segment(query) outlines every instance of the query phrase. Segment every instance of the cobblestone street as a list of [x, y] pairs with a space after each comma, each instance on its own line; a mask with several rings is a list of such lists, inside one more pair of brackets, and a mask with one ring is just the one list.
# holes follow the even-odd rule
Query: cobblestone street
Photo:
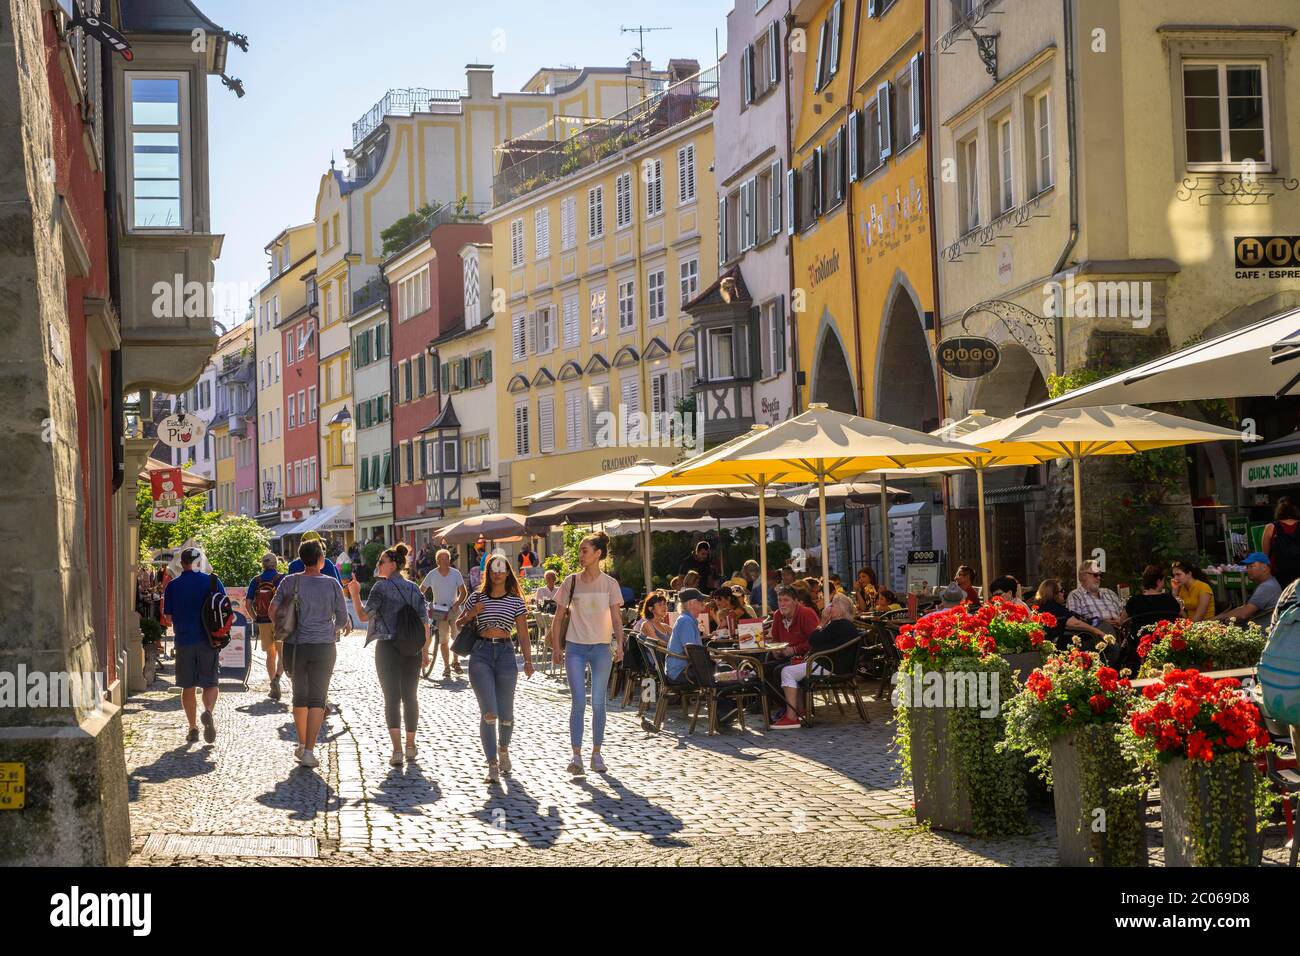
[[[1030, 836], [988, 841], [917, 828], [908, 815], [911, 792], [901, 787], [889, 748], [888, 703], [869, 702], [870, 725], [831, 712], [813, 728], [787, 732], [732, 729], [718, 736], [686, 735], [687, 723], [676, 709], [657, 738], [643, 734], [635, 708], [611, 703], [604, 750], [609, 773], [574, 780], [566, 774], [568, 687], [540, 671], [518, 685], [512, 774], [499, 789], [487, 786], [477, 730], [478, 709], [467, 679], [421, 681], [420, 756], [402, 769], [392, 768], [373, 656], [356, 633], [342, 641], [330, 697], [342, 713], [327, 719], [316, 771], [298, 767], [292, 755], [293, 735], [288, 700], [269, 701], [260, 650], [248, 692], [225, 683], [217, 711], [217, 744], [186, 745], [179, 693], [170, 688], [171, 667], [154, 689], [127, 704], [126, 727], [134, 865], [595, 865], [1055, 865], [1055, 831], [1051, 815], [1037, 811]], [[1278, 839], [1272, 839], [1267, 862], [1286, 858]], [[1159, 829], [1149, 826], [1154, 862], [1159, 860]]]
[[1054, 851], [1046, 820], [1036, 837], [991, 843], [917, 831], [906, 814], [912, 798], [899, 784], [888, 749], [888, 705], [871, 703], [871, 724], [830, 713], [817, 727], [793, 732], [728, 731], [718, 736], [686, 735], [686, 722], [677, 709], [656, 739], [642, 733], [635, 708], [611, 704], [604, 751], [609, 773], [574, 780], [566, 774], [568, 687], [540, 671], [518, 686], [512, 774], [498, 790], [485, 784], [475, 699], [466, 679], [421, 682], [420, 758], [400, 770], [387, 766], [390, 749], [372, 656], [355, 633], [342, 642], [330, 698], [343, 712], [327, 720], [319, 770], [299, 769], [292, 756], [293, 732], [287, 700], [269, 701], [260, 651], [248, 692], [226, 683], [217, 709], [218, 743], [186, 745], [179, 693], [161, 683], [128, 703], [126, 724], [135, 865], [315, 862], [344, 865], [395, 862], [426, 865], [605, 863], [638, 864], [754, 863], [931, 864], [1051, 863]]

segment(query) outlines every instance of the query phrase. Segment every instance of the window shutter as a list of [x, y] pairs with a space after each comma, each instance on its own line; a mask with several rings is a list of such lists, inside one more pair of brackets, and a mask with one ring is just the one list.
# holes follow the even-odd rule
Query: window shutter
[[486, 382], [490, 383], [493, 379], [493, 367], [492, 365], [493, 357], [491, 352], [486, 352], [483, 357], [483, 372]]
[[846, 184], [845, 170], [848, 152], [847, 147], [847, 131], [845, 126], [841, 125], [836, 134], [837, 141], [836, 160], [836, 168], [832, 171], [836, 199], [844, 199]]
[[823, 72], [824, 60], [826, 53], [827, 36], [829, 24], [829, 19], [823, 22], [819, 31], [818, 49], [816, 60], [816, 68], [814, 76], [814, 91], [820, 91], [823, 84]]
[[838, 73], [841, 48], [843, 17], [843, 0], [836, 0], [830, 15], [832, 36], [831, 41], [831, 55], [829, 75], [834, 76]]
[[869, 0], [868, 5], [868, 17], [879, 17], [879, 0]]
[[769, 81], [773, 86], [779, 82], [780, 74], [780, 33], [779, 20], [773, 20], [768, 29], [768, 47]]
[[725, 264], [728, 258], [727, 251], [727, 197], [723, 194], [719, 199], [718, 226], [718, 261], [720, 266]]
[[813, 189], [811, 209], [815, 218], [820, 216], [823, 210], [824, 185], [825, 177], [823, 147], [819, 146], [814, 149], [813, 160], [813, 182], [809, 188]]
[[859, 150], [861, 113], [857, 111], [849, 112], [847, 127], [847, 153], [848, 179], [850, 183], [858, 180], [860, 173]]
[[442, 363], [440, 367], [440, 390], [444, 395], [450, 392], [451, 388], [450, 371], [450, 363]]
[[552, 399], [539, 400], [538, 407], [539, 429], [539, 451], [543, 453], [551, 453], [554, 449], [554, 424], [553, 420], [554, 412]]
[[879, 157], [882, 162], [892, 154], [891, 84], [887, 81], [880, 84], [876, 91], [877, 109], [877, 119], [879, 131], [880, 151]]
[[526, 314], [526, 338], [525, 355], [536, 355], [538, 348], [538, 313], [534, 311]]
[[515, 360], [521, 360], [527, 357], [526, 315], [521, 313], [512, 316], [512, 355]]
[[797, 230], [798, 218], [797, 193], [797, 182], [798, 172], [794, 167], [786, 171], [786, 187], [785, 192], [786, 204], [786, 227], [787, 235], [793, 236]]
[[779, 159], [770, 164], [769, 171], [770, 185], [768, 199], [768, 214], [769, 236], [775, 236], [779, 234], [781, 229], [782, 203], [782, 163]]
[[462, 387], [465, 388], [475, 384], [471, 377], [471, 360], [467, 357], [460, 360], [460, 375], [462, 383]]
[[588, 422], [589, 444], [595, 448], [603, 414], [608, 412], [609, 404], [609, 384], [588, 386]]
[[753, 45], [747, 45], [742, 52], [741, 65], [742, 103], [747, 106], [752, 103], [754, 86], [753, 79]]
[[912, 138], [915, 139], [920, 136], [923, 126], [923, 67], [922, 53], [918, 52], [910, 59], [910, 127]]
[[422, 355], [418, 361], [418, 372], [417, 376], [418, 392], [419, 396], [424, 396], [427, 392], [427, 377], [426, 367], [427, 363]]

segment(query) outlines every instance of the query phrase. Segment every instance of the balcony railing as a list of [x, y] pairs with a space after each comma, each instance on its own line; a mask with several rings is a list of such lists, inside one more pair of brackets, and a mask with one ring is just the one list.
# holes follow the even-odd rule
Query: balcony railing
[[355, 315], [375, 305], [386, 301], [388, 292], [388, 284], [379, 278], [375, 277], [366, 282], [363, 286], [353, 291], [351, 314]]
[[440, 112], [435, 108], [438, 104], [459, 103], [462, 93], [456, 90], [420, 88], [391, 89], [366, 113], [352, 125], [353, 145], [357, 145], [371, 132], [382, 123], [385, 116], [407, 116], [424, 112]]
[[718, 70], [715, 66], [655, 93], [635, 106], [609, 119], [593, 120], [571, 117], [559, 117], [533, 131], [496, 147], [496, 173], [493, 186], [493, 201], [498, 206], [606, 158], [665, 130], [686, 122], [717, 105], [718, 97]]
[[[489, 203], [471, 202], [463, 199], [456, 202], [445, 202], [424, 216], [413, 217], [398, 230], [386, 230], [381, 234], [384, 239], [384, 249], [391, 254], [401, 250], [427, 235], [434, 227], [456, 222], [478, 222], [491, 208]], [[354, 305], [354, 312], [358, 310]]]

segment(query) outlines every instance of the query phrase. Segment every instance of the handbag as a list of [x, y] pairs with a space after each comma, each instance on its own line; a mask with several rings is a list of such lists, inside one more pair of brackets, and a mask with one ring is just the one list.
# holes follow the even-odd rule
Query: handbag
[[467, 656], [471, 654], [479, 639], [477, 616], [464, 624], [461, 628], [451, 646], [453, 653], [460, 656]]
[[577, 574], [575, 573], [570, 580], [570, 589], [569, 596], [564, 609], [561, 613], [558, 623], [557, 630], [558, 639], [560, 648], [564, 649], [566, 645], [566, 638], [572, 612], [572, 602], [576, 585], [576, 580]]

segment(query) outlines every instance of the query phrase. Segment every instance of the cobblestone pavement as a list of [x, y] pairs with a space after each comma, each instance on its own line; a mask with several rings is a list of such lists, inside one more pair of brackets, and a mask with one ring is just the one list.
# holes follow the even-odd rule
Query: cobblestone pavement
[[519, 681], [512, 748], [513, 772], [498, 789], [485, 784], [476, 701], [466, 679], [420, 682], [420, 758], [400, 769], [387, 766], [391, 750], [371, 650], [356, 633], [342, 641], [330, 696], [342, 712], [326, 720], [315, 771], [296, 766], [288, 700], [270, 702], [260, 651], [249, 690], [226, 684], [217, 707], [217, 744], [186, 745], [178, 691], [170, 686], [171, 667], [154, 689], [128, 701], [125, 723], [135, 865], [701, 865], [1054, 865], [1055, 833], [1051, 815], [1036, 812], [1029, 836], [994, 841], [927, 831], [911, 822], [911, 792], [901, 786], [889, 747], [889, 703], [869, 701], [870, 724], [831, 711], [816, 727], [794, 731], [730, 730], [718, 736], [686, 735], [687, 723], [677, 709], [656, 738], [644, 735], [635, 709], [611, 701], [603, 753], [610, 772], [573, 780], [568, 774], [568, 686], [540, 672]]

